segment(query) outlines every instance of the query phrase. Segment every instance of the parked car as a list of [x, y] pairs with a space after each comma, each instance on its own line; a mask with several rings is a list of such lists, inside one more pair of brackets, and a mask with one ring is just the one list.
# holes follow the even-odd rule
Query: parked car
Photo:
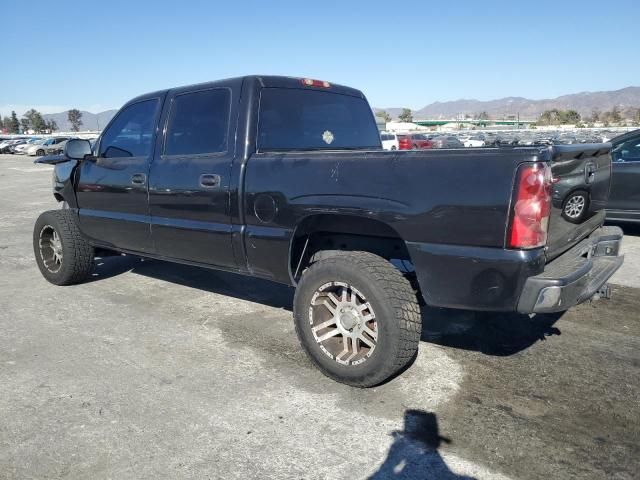
[[65, 145], [69, 139], [69, 138], [61, 140], [50, 145], [45, 146], [44, 145], [45, 155], [51, 155], [60, 154], [64, 152]]
[[43, 142], [41, 144], [37, 143], [33, 145], [26, 150], [27, 155], [32, 156], [43, 156], [55, 151], [59, 148], [61, 143], [66, 142], [70, 137], [52, 137], [47, 139]]
[[13, 139], [5, 141], [1, 143], [0, 144], [0, 154], [14, 153], [11, 150], [14, 146], [22, 144], [26, 142], [26, 140], [21, 138], [16, 138], [18, 139]]
[[417, 133], [407, 134], [411, 144], [411, 149], [429, 149], [433, 146], [431, 141], [426, 134]]
[[411, 150], [412, 148], [412, 142], [410, 137], [406, 134], [399, 134], [397, 135], [398, 143], [398, 149], [401, 150]]
[[464, 147], [481, 147], [485, 146], [485, 139], [484, 135], [474, 135], [468, 136], [464, 138], [458, 138], [463, 143]]
[[382, 132], [380, 136], [381, 138], [382, 146], [384, 150], [399, 150], [399, 145], [398, 137], [395, 133], [389, 132]]
[[464, 148], [464, 144], [455, 136], [447, 136], [442, 135], [431, 138], [432, 148]]
[[[70, 207], [41, 213], [33, 229], [34, 257], [44, 278], [55, 285], [75, 284], [90, 278], [96, 249], [133, 254], [255, 276], [296, 287], [293, 308], [296, 333], [313, 363], [330, 378], [358, 387], [374, 386], [403, 370], [416, 355], [422, 326], [418, 297], [437, 307], [530, 313], [561, 312], [600, 293], [607, 294], [604, 284], [624, 261], [618, 253], [623, 234], [618, 227], [602, 227], [609, 188], [610, 152], [607, 143], [585, 151], [582, 145], [465, 150], [451, 149], [384, 152], [371, 109], [361, 91], [321, 81], [269, 76], [249, 76], [149, 93], [131, 100], [112, 118], [92, 151], [89, 140], [69, 139], [64, 155], [44, 157], [36, 162], [54, 164], [54, 198]], [[552, 201], [551, 186], [577, 180], [573, 172], [593, 161], [601, 166], [591, 182], [591, 212], [578, 224], [567, 222]], [[575, 166], [567, 175], [557, 157]]]
[[31, 138], [29, 139], [24, 143], [20, 145], [17, 145], [12, 148], [12, 153], [17, 154], [25, 154], [27, 149], [33, 145], [36, 144], [41, 141], [45, 141], [38, 137], [34, 137], [36, 138]]
[[612, 149], [612, 175], [611, 190], [607, 210], [607, 218], [614, 221], [625, 222], [640, 222], [640, 130], [636, 130], [611, 139]]

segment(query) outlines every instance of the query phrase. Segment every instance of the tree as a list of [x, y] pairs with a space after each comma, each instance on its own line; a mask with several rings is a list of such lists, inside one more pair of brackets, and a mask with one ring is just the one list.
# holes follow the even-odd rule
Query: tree
[[577, 111], [573, 110], [568, 110], [564, 111], [560, 111], [559, 114], [560, 124], [570, 124], [574, 125], [580, 123], [581, 117]]
[[392, 118], [389, 114], [389, 113], [383, 110], [376, 112], [375, 116], [379, 117], [385, 121], [385, 123], [391, 122]]
[[623, 120], [621, 115], [620, 110], [617, 106], [614, 106], [610, 113], [610, 118], [611, 122], [615, 123], [619, 123]]
[[590, 120], [592, 123], [599, 122], [601, 118], [601, 112], [597, 109], [593, 109], [592, 112]]
[[11, 122], [10, 118], [5, 116], [2, 120], [2, 128], [3, 132], [5, 129], [8, 133], [10, 126], [10, 122]]
[[4, 127], [4, 122], [2, 117], [0, 114], [0, 132], [2, 132]]
[[558, 119], [558, 110], [555, 109], [551, 110], [547, 110], [542, 113], [539, 118], [537, 123], [540, 125], [551, 125], [557, 123]]
[[8, 124], [9, 125], [5, 124], [5, 127], [8, 129], [9, 133], [16, 134], [18, 134], [20, 129], [20, 123], [17, 116], [15, 111], [12, 111], [11, 114]]
[[24, 133], [28, 132], [29, 129], [30, 131], [30, 123], [28, 119], [23, 117], [23, 118], [20, 119], [20, 123], [22, 128], [22, 132]]
[[31, 109], [25, 113], [23, 120], [27, 120], [29, 126], [37, 133], [42, 133], [46, 128], [46, 123], [40, 112], [34, 109]]
[[71, 129], [76, 132], [79, 131], [80, 127], [83, 124], [81, 118], [82, 118], [82, 114], [79, 110], [75, 109], [72, 109], [68, 111], [68, 120], [71, 124]]
[[398, 119], [402, 122], [406, 122], [410, 123], [414, 121], [413, 120], [412, 111], [408, 108], [403, 108], [402, 112], [399, 116]]
[[564, 110], [552, 109], [543, 112], [540, 116], [537, 125], [549, 125], [568, 124], [575, 125], [581, 123], [581, 117], [577, 111], [573, 110]]
[[58, 130], [58, 127], [56, 121], [52, 119], [45, 121], [45, 129], [50, 132], [48, 133], [52, 133], [57, 130]]

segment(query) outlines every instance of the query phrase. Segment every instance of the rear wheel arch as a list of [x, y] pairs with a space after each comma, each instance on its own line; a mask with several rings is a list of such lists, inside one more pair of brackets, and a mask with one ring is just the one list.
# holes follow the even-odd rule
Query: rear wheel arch
[[318, 214], [306, 217], [299, 223], [292, 236], [289, 253], [289, 265], [292, 282], [295, 286], [305, 269], [315, 262], [348, 251], [363, 251], [377, 255], [387, 260], [395, 259], [405, 262], [412, 262], [405, 241], [395, 229], [381, 220], [352, 215], [338, 214]]

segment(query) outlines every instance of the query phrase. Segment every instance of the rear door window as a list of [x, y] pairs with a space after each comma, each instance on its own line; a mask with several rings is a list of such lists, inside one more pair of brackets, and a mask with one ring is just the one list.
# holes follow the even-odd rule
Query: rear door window
[[636, 162], [640, 161], [640, 136], [638, 136], [625, 141], [618, 145], [613, 147], [612, 153], [613, 161], [622, 163], [623, 162]]
[[193, 155], [218, 153], [227, 151], [227, 143], [231, 95], [230, 90], [226, 88], [218, 88], [182, 94], [176, 96], [171, 107], [164, 149], [164, 155]]
[[381, 149], [379, 132], [372, 111], [364, 98], [324, 91], [306, 89], [264, 88], [261, 92], [257, 146], [259, 151], [351, 149]]

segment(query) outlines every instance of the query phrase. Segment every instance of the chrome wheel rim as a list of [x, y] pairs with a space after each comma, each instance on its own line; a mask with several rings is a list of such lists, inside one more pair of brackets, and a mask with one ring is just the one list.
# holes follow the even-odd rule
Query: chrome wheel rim
[[358, 365], [368, 360], [375, 350], [378, 340], [378, 329], [374, 310], [363, 294], [353, 286], [343, 282], [330, 282], [318, 287], [311, 300], [309, 311], [309, 320], [312, 333], [317, 344], [326, 355], [338, 363], [344, 365]]
[[565, 215], [573, 219], [578, 218], [582, 213], [584, 209], [585, 205], [585, 197], [581, 195], [570, 197], [570, 199], [567, 202], [564, 209]]
[[63, 252], [61, 239], [56, 230], [51, 225], [45, 225], [41, 230], [39, 237], [39, 250], [41, 259], [46, 269], [52, 273], [57, 273], [62, 266], [63, 260]]

